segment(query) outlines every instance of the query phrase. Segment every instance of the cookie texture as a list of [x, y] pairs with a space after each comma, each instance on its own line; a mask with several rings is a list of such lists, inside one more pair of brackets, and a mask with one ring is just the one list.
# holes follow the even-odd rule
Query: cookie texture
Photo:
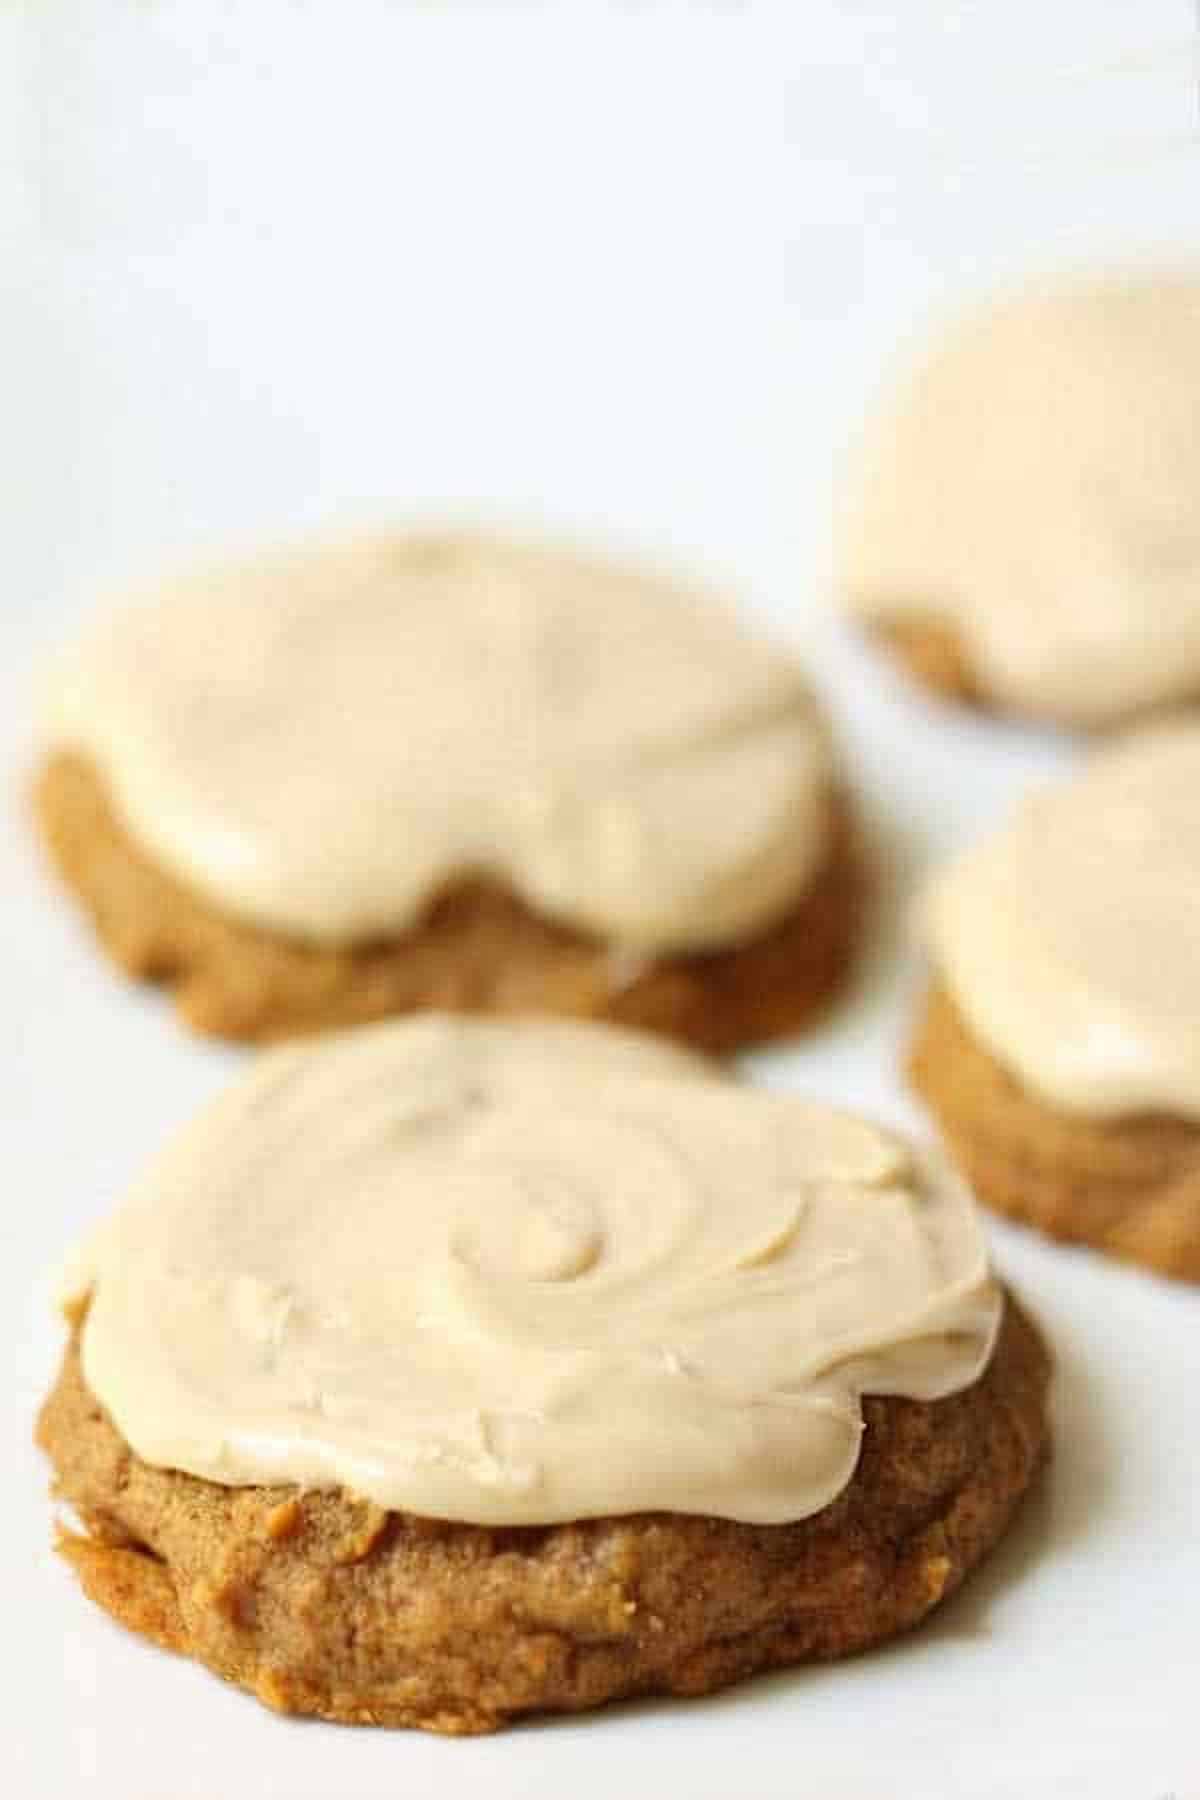
[[199, 1032], [259, 1042], [317, 1030], [343, 1027], [417, 1009], [569, 1014], [653, 1030], [715, 1051], [788, 1033], [807, 1022], [845, 977], [858, 933], [866, 886], [845, 798], [830, 796], [829, 852], [823, 869], [792, 911], [763, 935], [731, 949], [644, 960], [536, 914], [504, 887], [482, 880], [459, 884], [438, 898], [417, 926], [394, 938], [333, 950], [285, 938], [226, 915], [153, 862], [123, 828], [99, 773], [86, 760], [62, 753], [47, 760], [36, 781], [34, 803], [41, 834], [59, 874], [85, 907], [106, 950], [131, 975], [169, 985], [182, 1016]]
[[937, 986], [928, 999], [909, 1054], [909, 1072], [914, 1085], [932, 1111], [951, 1150], [980, 1201], [1062, 1240], [1084, 1243], [1177, 1279], [1200, 1282], [1200, 1127], [1182, 1119], [1152, 1113], [1110, 1120], [1059, 1111], [1024, 1088], [973, 1034], [946, 989]]
[[127, 1627], [199, 1661], [276, 1709], [348, 1723], [414, 1726], [451, 1734], [489, 1731], [529, 1712], [568, 1712], [639, 1694], [701, 1695], [763, 1670], [850, 1654], [913, 1625], [956, 1587], [1002, 1533], [1047, 1451], [1048, 1354], [1031, 1324], [1010, 1299], [992, 1360], [975, 1385], [934, 1403], [869, 1398], [860, 1466], [845, 1491], [825, 1510], [795, 1525], [759, 1526], [672, 1514], [642, 1514], [542, 1528], [487, 1529], [388, 1512], [342, 1491], [224, 1487], [144, 1463], [132, 1452], [85, 1384], [74, 1342], [39, 1419], [38, 1438], [54, 1465], [57, 1492], [83, 1522], [85, 1535], [63, 1531], [58, 1542], [89, 1596]]

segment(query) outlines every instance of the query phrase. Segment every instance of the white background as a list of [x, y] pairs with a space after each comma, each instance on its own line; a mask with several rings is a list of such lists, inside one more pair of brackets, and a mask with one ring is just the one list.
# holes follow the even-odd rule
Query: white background
[[0, 1523], [5, 1562], [0, 1782], [18, 1800], [86, 1793], [130, 1800], [362, 1800], [379, 1795], [598, 1796], [1057, 1796], [1198, 1797], [1200, 1297], [996, 1227], [997, 1258], [1038, 1309], [1059, 1350], [1056, 1468], [991, 1566], [918, 1637], [851, 1665], [775, 1678], [706, 1703], [646, 1706], [463, 1744], [282, 1722], [201, 1672], [133, 1642], [86, 1604], [50, 1552], [45, 1468], [29, 1446], [31, 1416], [57, 1351], [42, 1278], [85, 1224], [110, 1206], [158, 1139], [237, 1065], [237, 1054], [185, 1040], [158, 999], [125, 990], [39, 873], [22, 812], [35, 665], [99, 592], [205, 549], [331, 523], [439, 513], [566, 529], [706, 570], [808, 650], [840, 716], [888, 876], [875, 949], [852, 1002], [796, 1053], [761, 1058], [761, 1077], [905, 1119], [895, 1060], [919, 980], [898, 931], [902, 902], [918, 869], [1004, 812], [1023, 783], [1068, 757], [1068, 747], [915, 702], [824, 619], [826, 530], [839, 453], [894, 347], [970, 293], [1046, 266], [1200, 256], [1196, 20], [1185, 0], [991, 0], [991, 4], [468, 0], [0, 0], [0, 730], [8, 773], [3, 843], [5, 1177], [0, 1302], [15, 1404]]

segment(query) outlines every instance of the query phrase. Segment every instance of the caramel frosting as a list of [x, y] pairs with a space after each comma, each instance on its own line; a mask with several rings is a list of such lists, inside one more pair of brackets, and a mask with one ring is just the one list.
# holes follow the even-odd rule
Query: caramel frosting
[[848, 605], [867, 617], [932, 619], [952, 625], [982, 686], [1003, 704], [1093, 726], [1200, 691], [1200, 280], [1178, 276], [1106, 281], [1035, 291], [994, 305], [959, 325], [902, 387], [870, 428], [843, 529], [842, 580]]
[[939, 975], [975, 1035], [1030, 1089], [1060, 1108], [1103, 1117], [1150, 1110], [1200, 1120], [1200, 724], [1178, 723], [1140, 731], [1090, 759], [1076, 777], [1027, 799], [1010, 826], [973, 849], [933, 881], [921, 905], [921, 926]]
[[477, 1524], [526, 1525], [655, 1508], [777, 1523], [818, 1511], [850, 1480], [860, 1448], [863, 1391], [933, 1399], [973, 1382], [988, 1361], [1001, 1308], [971, 1199], [939, 1161], [848, 1115], [736, 1084], [707, 1062], [633, 1034], [578, 1023], [481, 1021], [425, 1015], [266, 1054], [186, 1131], [78, 1256], [63, 1296], [72, 1311], [87, 1303], [81, 1350], [86, 1381], [140, 1457], [221, 1483], [341, 1485], [390, 1508]]
[[540, 912], [641, 953], [720, 947], [763, 931], [802, 897], [826, 855], [832, 758], [825, 723], [804, 676], [786, 654], [758, 639], [715, 599], [623, 567], [483, 538], [410, 538], [328, 545], [198, 577], [104, 622], [57, 674], [47, 721], [51, 746], [81, 752], [98, 765], [130, 833], [169, 870], [233, 914], [272, 930], [327, 944], [356, 942], [407, 928], [442, 888], [471, 875], [498, 878]]

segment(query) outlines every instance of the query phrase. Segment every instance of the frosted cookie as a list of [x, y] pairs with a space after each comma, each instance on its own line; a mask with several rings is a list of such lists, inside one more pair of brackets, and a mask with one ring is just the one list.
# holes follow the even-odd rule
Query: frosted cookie
[[88, 1594], [129, 1627], [195, 1658], [279, 1710], [453, 1732], [487, 1731], [527, 1711], [582, 1709], [622, 1695], [703, 1693], [763, 1669], [856, 1651], [914, 1623], [949, 1593], [1002, 1533], [1045, 1452], [1047, 1356], [1033, 1327], [994, 1282], [970, 1197], [937, 1159], [844, 1114], [728, 1081], [712, 1065], [650, 1038], [574, 1022], [500, 1022], [426, 1014], [267, 1053], [181, 1136], [74, 1260], [64, 1288], [74, 1336], [38, 1432], [85, 1533], [60, 1539]]
[[1076, 726], [1096, 728], [1200, 696], [1200, 281], [1180, 275], [1038, 288], [975, 313], [944, 338], [871, 423], [846, 508], [840, 560], [844, 602], [925, 684], [955, 697]]
[[976, 1191], [988, 1203], [1057, 1236], [1087, 1242], [1176, 1277], [1200, 1281], [1200, 726], [1178, 723], [1142, 731], [1094, 756], [1073, 779], [1028, 799], [1010, 825], [934, 879], [921, 917], [938, 984], [917, 1035], [911, 1062], [913, 1077]]
[[58, 671], [47, 713], [37, 812], [55, 864], [89, 911], [108, 950], [129, 972], [169, 983], [189, 1023], [220, 1035], [261, 1040], [421, 1008], [576, 1013], [632, 1023], [719, 1048], [784, 1032], [803, 1022], [843, 978], [855, 939], [862, 883], [826, 721], [801, 671], [712, 598], [627, 569], [491, 540], [410, 537], [325, 547], [201, 576], [102, 623]]

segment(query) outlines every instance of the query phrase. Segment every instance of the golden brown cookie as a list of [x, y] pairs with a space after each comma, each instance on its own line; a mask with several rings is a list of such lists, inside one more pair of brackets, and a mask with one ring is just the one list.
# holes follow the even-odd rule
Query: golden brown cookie
[[866, 627], [872, 639], [889, 652], [907, 676], [940, 698], [990, 709], [996, 703], [988, 697], [971, 665], [965, 645], [952, 623], [931, 616], [918, 618], [894, 618], [869, 621]]
[[1148, 1114], [1108, 1120], [1070, 1114], [1047, 1105], [1016, 1080], [974, 1036], [946, 991], [936, 987], [927, 1002], [909, 1054], [909, 1074], [979, 1199], [998, 1210], [1063, 1240], [1085, 1243], [1177, 1279], [1200, 1281], [1200, 1128], [1180, 1118]]
[[85, 1385], [74, 1344], [40, 1416], [37, 1438], [55, 1465], [57, 1491], [84, 1523], [86, 1535], [63, 1532], [59, 1543], [90, 1597], [130, 1629], [197, 1659], [275, 1708], [348, 1723], [406, 1725], [448, 1733], [486, 1732], [530, 1711], [572, 1711], [636, 1694], [700, 1695], [769, 1668], [850, 1655], [914, 1624], [951, 1592], [999, 1538], [1047, 1452], [1048, 1354], [1030, 1321], [1009, 1301], [992, 1359], [975, 1385], [939, 1402], [867, 1399], [862, 1455], [850, 1485], [823, 1511], [795, 1525], [756, 1526], [709, 1518], [649, 1513], [542, 1528], [487, 1529], [387, 1512], [341, 1491], [223, 1487], [144, 1463], [129, 1448]]
[[58, 872], [87, 909], [104, 946], [128, 973], [169, 985], [181, 1013], [198, 1031], [260, 1042], [421, 1009], [570, 1014], [642, 1027], [717, 1051], [786, 1034], [808, 1021], [844, 979], [856, 944], [864, 897], [864, 874], [844, 797], [831, 795], [829, 849], [824, 866], [790, 913], [763, 934], [734, 948], [636, 960], [581, 932], [541, 917], [505, 888], [482, 880], [458, 885], [438, 898], [416, 926], [393, 938], [343, 949], [327, 949], [261, 929], [225, 914], [155, 863], [123, 829], [97, 771], [77, 756], [58, 754], [47, 760], [36, 782], [35, 809], [43, 838]]

